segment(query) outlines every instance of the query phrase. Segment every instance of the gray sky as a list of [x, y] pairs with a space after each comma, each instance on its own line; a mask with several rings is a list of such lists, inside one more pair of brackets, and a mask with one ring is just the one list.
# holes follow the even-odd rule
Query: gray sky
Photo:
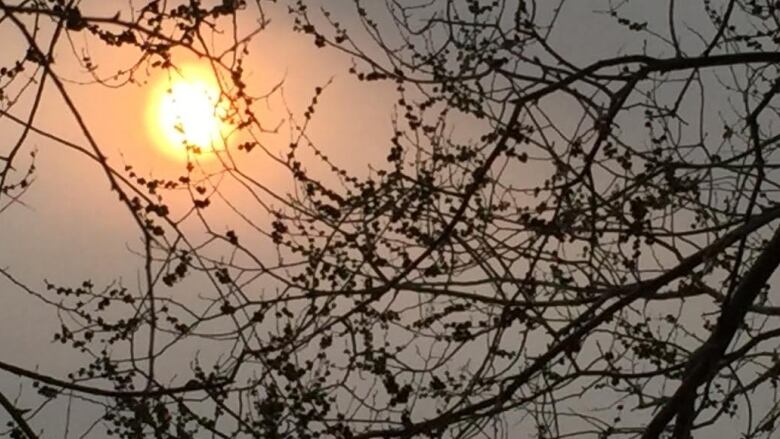
[[[77, 285], [90, 278], [99, 288], [117, 280], [132, 291], [138, 291], [143, 259], [136, 254], [142, 245], [132, 220], [110, 191], [101, 169], [86, 158], [38, 135], [30, 135], [23, 153], [37, 150], [35, 182], [21, 200], [25, 205], [14, 205], [0, 215], [0, 266], [25, 284], [44, 292], [44, 279], [63, 285]], [[371, 164], [385, 160], [392, 130], [390, 122], [395, 97], [391, 83], [360, 83], [346, 72], [351, 64], [348, 56], [314, 48], [310, 37], [291, 32], [290, 21], [281, 7], [271, 7], [272, 24], [250, 44], [251, 55], [247, 59], [251, 90], [261, 95], [284, 79], [284, 92], [273, 95], [267, 106], [259, 104], [261, 118], [271, 126], [282, 122], [278, 134], [263, 134], [262, 141], [273, 153], [284, 154], [290, 139], [285, 105], [300, 116], [310, 101], [314, 88], [334, 79], [322, 97], [309, 133], [334, 161], [360, 174]], [[146, 86], [130, 85], [117, 89], [91, 85], [66, 84], [86, 121], [114, 165], [132, 164], [139, 175], [175, 178], [182, 172], [182, 164], [163, 154], [150, 133], [145, 118], [151, 88], [161, 77], [153, 75]], [[0, 279], [0, 345], [4, 361], [59, 376], [81, 364], [71, 351], [50, 340], [59, 324], [53, 310], [4, 279]], [[608, 4], [602, 1], [580, 1], [567, 4], [552, 40], [562, 52], [583, 67], [603, 56], [639, 52], [646, 43], [653, 56], [671, 56], [668, 50], [659, 51], [657, 42], [635, 37], [616, 26], [613, 18], [588, 12]], [[51, 86], [45, 94], [36, 126], [83, 145], [83, 136]], [[274, 259], [274, 249], [268, 245], [222, 203], [206, 212], [217, 232], [233, 229], [248, 242], [256, 241], [259, 255]], [[686, 24], [705, 34], [715, 31], [702, 18], [701, 2], [677, 2], [680, 39], [693, 54], [702, 48]], [[290, 191], [290, 177], [259, 153], [243, 162], [244, 169], [280, 192]], [[667, 35], [665, 12], [652, 2], [632, 2], [631, 14], [649, 21], [660, 35]], [[104, 73], [120, 67], [127, 61], [113, 52], [76, 41], [79, 48], [88, 48]], [[223, 190], [266, 225], [266, 215], [240, 187], [228, 184]], [[87, 78], [64, 45], [54, 67], [71, 79], [80, 80]], [[209, 287], [194, 280], [165, 293], [187, 302], [198, 302], [198, 294], [206, 292]], [[64, 418], [61, 407], [53, 407], [46, 418], [36, 418], [36, 427], [51, 432], [58, 431]], [[19, 384], [8, 374], [0, 374], [0, 390], [15, 395]], [[474, 123], [456, 126], [456, 133], [464, 138], [474, 138], [481, 127]], [[1, 138], [12, 139], [19, 133], [18, 127], [0, 118]], [[19, 53], [23, 48], [18, 39], [1, 39], [3, 53]], [[554, 113], [572, 126], [579, 116], [562, 107]], [[13, 33], [6, 22], [0, 25], [0, 38]], [[26, 102], [15, 108], [15, 114], [22, 115]], [[191, 355], [197, 348], [189, 346], [183, 349]], [[85, 9], [101, 2], [83, 2]], [[189, 356], [182, 356], [172, 362], [189, 360]], [[6, 414], [0, 412], [0, 421], [5, 422]], [[245, 26], [251, 27], [251, 12]]]

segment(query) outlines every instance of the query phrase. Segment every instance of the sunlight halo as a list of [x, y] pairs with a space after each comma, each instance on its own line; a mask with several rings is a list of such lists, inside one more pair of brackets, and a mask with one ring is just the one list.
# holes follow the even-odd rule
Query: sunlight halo
[[180, 160], [196, 154], [200, 160], [205, 156], [214, 156], [213, 152], [220, 149], [227, 128], [224, 120], [226, 112], [224, 101], [220, 97], [220, 88], [211, 71], [204, 67], [189, 65], [175, 70], [173, 69], [152, 88], [147, 109], [147, 123], [154, 143], [165, 153]]

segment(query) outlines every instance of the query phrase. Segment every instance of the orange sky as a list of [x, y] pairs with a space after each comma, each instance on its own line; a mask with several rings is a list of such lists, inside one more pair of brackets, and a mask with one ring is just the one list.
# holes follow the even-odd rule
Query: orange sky
[[[0, 264], [23, 281], [43, 289], [43, 277], [55, 283], [72, 284], [91, 278], [99, 286], [120, 278], [130, 290], [138, 290], [141, 258], [132, 252], [140, 248], [139, 234], [131, 218], [112, 192], [100, 167], [79, 153], [35, 134], [28, 137], [26, 151], [37, 149], [35, 182], [23, 198], [24, 206], [14, 205], [0, 216]], [[257, 103], [254, 111], [268, 127], [282, 123], [277, 134], [263, 134], [261, 138], [270, 150], [283, 155], [290, 139], [285, 102], [298, 117], [308, 105], [315, 88], [333, 79], [322, 98], [309, 132], [335, 161], [360, 169], [383, 153], [390, 133], [390, 110], [394, 96], [391, 86], [375, 83], [355, 88], [357, 80], [347, 74], [349, 59], [314, 47], [310, 38], [292, 32], [283, 14], [252, 41], [245, 68], [252, 93], [263, 94], [284, 80], [284, 94], [276, 93], [268, 103]], [[69, 81], [65, 84], [110, 163], [119, 170], [130, 163], [138, 175], [174, 179], [184, 173], [184, 163], [163, 152], [150, 133], [145, 115], [164, 74], [158, 70], [147, 77], [139, 75], [146, 85], [129, 84], [119, 88], [77, 84], [90, 78], [76, 62], [70, 48], [63, 43], [56, 57], [54, 69]], [[19, 344], [4, 360], [21, 364], [35, 364], [43, 351], [60, 348], [50, 344], [52, 332], [42, 326], [58, 327], [56, 320], [41, 317], [39, 302], [14, 288], [0, 296], [0, 319], [18, 331], [0, 331], [0, 346]], [[83, 135], [51, 83], [46, 90], [35, 126], [86, 147]], [[283, 194], [291, 189], [291, 177], [257, 150], [240, 158], [242, 169]], [[87, 50], [103, 74], [125, 67], [133, 53], [78, 40], [73, 39], [79, 50]], [[248, 242], [268, 243], [259, 237], [253, 237], [247, 226], [222, 203], [214, 203], [205, 213], [218, 232], [233, 229]], [[238, 186], [228, 184], [222, 187], [248, 214], [257, 217], [266, 215]], [[0, 130], [7, 139], [21, 132], [13, 123], [0, 118]], [[18, 39], [4, 39], [3, 50], [21, 52], [22, 44]], [[189, 207], [189, 200], [172, 194], [170, 200], [172, 207]], [[30, 101], [24, 99], [11, 112], [21, 118]], [[193, 57], [179, 53], [181, 63], [198, 62]], [[266, 245], [256, 247], [259, 254], [274, 252]], [[0, 25], [0, 38], [14, 33]], [[197, 223], [190, 224], [192, 231], [201, 228]], [[0, 279], [0, 287], [9, 288], [8, 283]]]

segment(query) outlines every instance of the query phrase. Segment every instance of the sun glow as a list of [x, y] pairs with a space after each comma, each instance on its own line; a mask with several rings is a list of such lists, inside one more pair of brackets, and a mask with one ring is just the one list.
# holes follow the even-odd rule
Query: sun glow
[[222, 143], [226, 129], [225, 118], [225, 106], [221, 99], [218, 85], [208, 70], [192, 66], [173, 71], [153, 89], [148, 120], [152, 136], [161, 149], [168, 154], [182, 159], [188, 157], [188, 153], [204, 155], [217, 150]]

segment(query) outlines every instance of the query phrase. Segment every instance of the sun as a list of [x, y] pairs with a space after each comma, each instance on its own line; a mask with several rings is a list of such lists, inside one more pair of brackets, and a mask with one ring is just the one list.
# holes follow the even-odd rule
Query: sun
[[212, 152], [218, 149], [222, 143], [226, 129], [225, 116], [225, 106], [220, 97], [220, 90], [214, 77], [208, 69], [192, 66], [186, 66], [172, 71], [152, 90], [148, 118], [148, 124], [155, 143], [166, 153], [180, 159], [184, 159], [194, 154], [205, 156], [213, 156]]

